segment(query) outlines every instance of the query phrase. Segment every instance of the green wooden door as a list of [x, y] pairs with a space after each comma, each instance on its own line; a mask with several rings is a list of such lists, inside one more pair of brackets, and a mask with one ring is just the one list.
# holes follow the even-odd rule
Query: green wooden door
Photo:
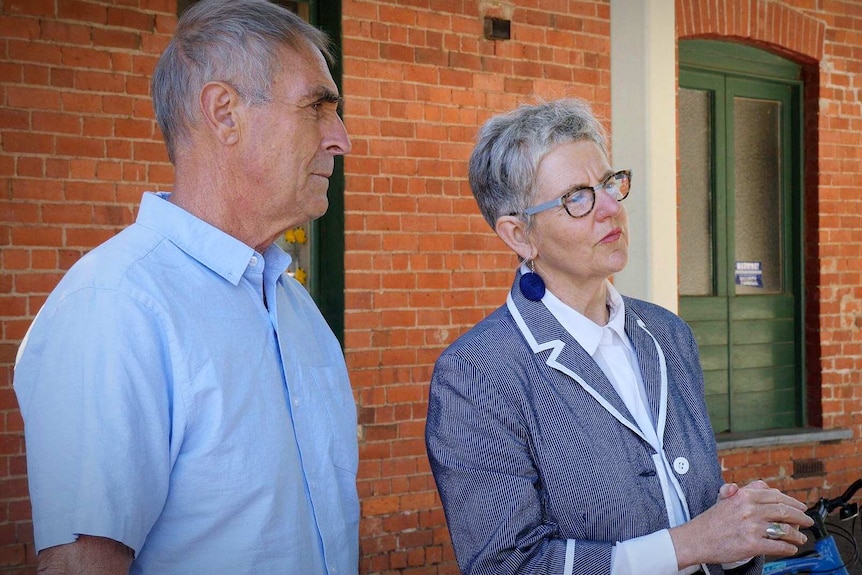
[[[741, 73], [737, 70], [716, 70], [689, 60], [685, 66], [681, 50], [680, 95], [680, 315], [691, 324], [700, 347], [709, 410], [715, 432], [745, 432], [802, 426], [803, 370], [799, 234], [800, 188], [798, 82]], [[726, 68], [731, 57], [720, 61]]]

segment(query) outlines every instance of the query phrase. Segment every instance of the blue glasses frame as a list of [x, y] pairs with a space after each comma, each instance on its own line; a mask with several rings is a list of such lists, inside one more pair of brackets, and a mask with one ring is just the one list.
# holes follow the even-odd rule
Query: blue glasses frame
[[567, 192], [558, 198], [529, 208], [523, 212], [527, 215], [533, 215], [556, 207], [563, 206], [568, 214], [575, 219], [588, 215], [594, 208], [597, 191], [603, 191], [620, 202], [628, 196], [631, 183], [631, 170], [621, 170], [610, 175], [597, 186], [583, 186]]

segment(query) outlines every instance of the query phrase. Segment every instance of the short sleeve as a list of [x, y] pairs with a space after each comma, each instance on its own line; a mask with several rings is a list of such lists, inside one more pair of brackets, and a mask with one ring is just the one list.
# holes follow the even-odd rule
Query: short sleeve
[[14, 374], [14, 385], [24, 420], [28, 470], [37, 549], [73, 542], [78, 534], [107, 537], [121, 542], [138, 552], [164, 504], [169, 484], [172, 399], [172, 381], [163, 325], [155, 311], [144, 303], [115, 290], [89, 288], [73, 292], [57, 302], [50, 299], [34, 323], [23, 345]]

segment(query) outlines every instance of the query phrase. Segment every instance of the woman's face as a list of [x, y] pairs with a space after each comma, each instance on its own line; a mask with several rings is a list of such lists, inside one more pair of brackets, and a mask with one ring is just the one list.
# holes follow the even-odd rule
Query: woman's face
[[[606, 193], [598, 192], [592, 212], [580, 218], [572, 218], [562, 205], [536, 214], [528, 236], [532, 247], [536, 271], [543, 279], [549, 290], [559, 297], [565, 298], [567, 292], [595, 289], [607, 278], [623, 269], [627, 262], [628, 240], [627, 216], [622, 204]], [[589, 140], [561, 144], [551, 150], [539, 163], [536, 175], [536, 195], [533, 206], [557, 198], [571, 190], [585, 186], [596, 186], [613, 172], [604, 153], [599, 146]]]

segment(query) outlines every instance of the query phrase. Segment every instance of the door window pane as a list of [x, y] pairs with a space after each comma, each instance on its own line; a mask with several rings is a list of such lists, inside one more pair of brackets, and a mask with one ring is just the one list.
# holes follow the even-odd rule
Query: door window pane
[[734, 196], [735, 287], [737, 295], [774, 293], [782, 291], [782, 224], [780, 146], [780, 102], [737, 97], [734, 100], [734, 159], [735, 163]]
[[711, 191], [712, 139], [710, 113], [712, 108], [711, 93], [707, 91], [681, 88], [679, 96], [681, 173], [680, 178], [680, 295], [714, 295], [714, 260], [712, 210], [713, 200]]

